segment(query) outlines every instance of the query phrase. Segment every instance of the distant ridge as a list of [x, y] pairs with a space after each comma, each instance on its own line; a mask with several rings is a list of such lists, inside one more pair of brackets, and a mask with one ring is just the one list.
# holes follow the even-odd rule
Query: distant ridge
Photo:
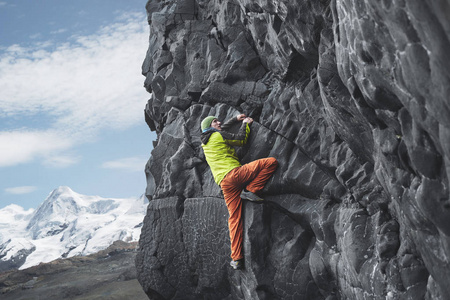
[[107, 248], [116, 240], [128, 242], [138, 241], [147, 204], [145, 197], [123, 199], [107, 198], [96, 196], [89, 196], [78, 194], [68, 187], [61, 186], [51, 192], [42, 204], [35, 210], [25, 210], [17, 205], [10, 205], [0, 210], [0, 271], [18, 268], [23, 269], [34, 266], [42, 262], [48, 262], [60, 258], [91, 254]]

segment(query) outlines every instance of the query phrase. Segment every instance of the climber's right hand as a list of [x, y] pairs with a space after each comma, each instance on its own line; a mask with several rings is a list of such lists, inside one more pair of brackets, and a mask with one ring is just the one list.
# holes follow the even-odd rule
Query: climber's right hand
[[253, 121], [253, 119], [249, 117], [246, 117], [243, 121], [243, 123], [248, 123], [250, 125]]

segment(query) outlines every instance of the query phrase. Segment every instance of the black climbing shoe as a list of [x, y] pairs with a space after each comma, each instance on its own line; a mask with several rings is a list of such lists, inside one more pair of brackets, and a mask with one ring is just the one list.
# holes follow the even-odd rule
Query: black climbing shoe
[[242, 198], [240, 199], [245, 199], [253, 202], [257, 202], [264, 201], [264, 199], [254, 193], [251, 192], [244, 189], [241, 193], [240, 197]]
[[244, 267], [244, 260], [242, 259], [241, 259], [234, 261], [233, 259], [230, 263], [231, 267], [235, 270], [242, 270]]

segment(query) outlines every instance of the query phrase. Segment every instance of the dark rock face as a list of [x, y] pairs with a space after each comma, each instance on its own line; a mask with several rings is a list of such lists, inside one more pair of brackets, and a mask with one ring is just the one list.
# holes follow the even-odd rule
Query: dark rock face
[[[36, 248], [34, 247], [30, 249], [22, 249], [17, 252], [17, 254], [10, 258], [4, 260], [4, 256], [6, 255], [0, 255], [0, 272], [4, 272], [13, 269], [17, 269], [25, 263], [26, 259], [30, 254], [34, 252]], [[7, 242], [0, 246], [0, 251], [2, 251], [4, 247], [8, 247], [9, 243]]]
[[[446, 56], [450, 48], [450, 2], [422, 0], [367, 1], [331, 0], [320, 1], [174, 0], [161, 1], [152, 0], [147, 3], [151, 42], [143, 66], [146, 88], [152, 95], [145, 110], [148, 126], [159, 135], [146, 169], [149, 204], [136, 261], [139, 281], [150, 299], [450, 299], [450, 211], [448, 174], [450, 170], [450, 61]], [[234, 272], [229, 266], [228, 214], [219, 187], [215, 184], [200, 147], [200, 121], [210, 114], [225, 120], [239, 113], [246, 113], [255, 119], [248, 145], [238, 151], [243, 163], [272, 155], [279, 160], [279, 168], [266, 187], [267, 203], [261, 205], [244, 203], [244, 245], [246, 269]]]

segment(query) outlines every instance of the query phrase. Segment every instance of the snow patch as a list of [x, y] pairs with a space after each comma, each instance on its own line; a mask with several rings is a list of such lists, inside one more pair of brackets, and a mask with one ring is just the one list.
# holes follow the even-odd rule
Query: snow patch
[[25, 210], [17, 205], [10, 205], [0, 210], [0, 262], [12, 259], [26, 250], [35, 250], [28, 255], [25, 262], [19, 269], [24, 269], [38, 264], [42, 262], [48, 262], [63, 257], [70, 257], [80, 255], [88, 255], [104, 249], [111, 245], [116, 240], [131, 242], [139, 239], [142, 223], [146, 212], [147, 202], [144, 196], [139, 198], [119, 199], [112, 198], [108, 199], [97, 196], [87, 196], [76, 193], [67, 187], [59, 187], [50, 193], [46, 200], [35, 210]]

